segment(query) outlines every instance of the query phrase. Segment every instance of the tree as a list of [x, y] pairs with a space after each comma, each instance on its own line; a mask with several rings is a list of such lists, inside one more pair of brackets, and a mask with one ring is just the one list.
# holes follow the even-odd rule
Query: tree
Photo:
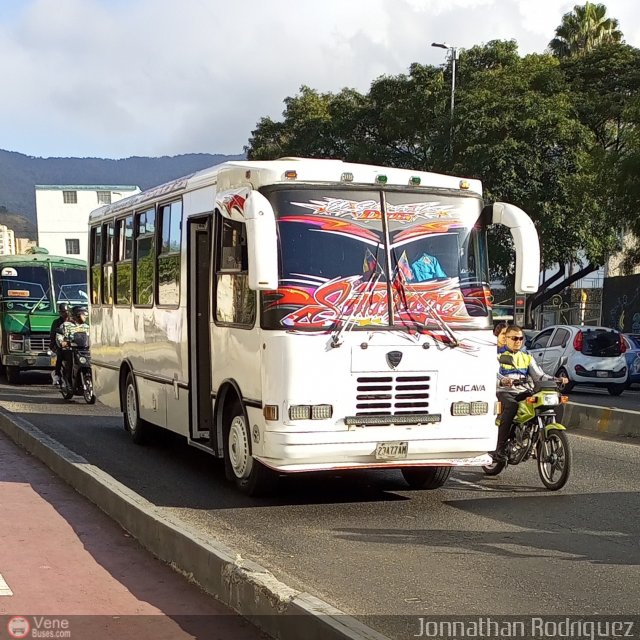
[[556, 34], [549, 44], [549, 49], [555, 56], [562, 58], [584, 54], [603, 44], [621, 42], [623, 35], [618, 28], [618, 20], [607, 16], [607, 9], [605, 5], [586, 2], [585, 5], [575, 5], [572, 11], [565, 14], [556, 30]]

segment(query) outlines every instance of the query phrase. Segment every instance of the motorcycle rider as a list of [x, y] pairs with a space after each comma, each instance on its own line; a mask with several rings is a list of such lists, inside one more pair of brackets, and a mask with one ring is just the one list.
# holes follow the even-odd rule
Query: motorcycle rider
[[60, 376], [60, 368], [62, 363], [62, 359], [59, 351], [59, 347], [56, 340], [56, 334], [59, 327], [70, 318], [70, 313], [69, 305], [66, 303], [60, 303], [58, 306], [59, 317], [54, 320], [51, 326], [50, 333], [50, 340], [49, 349], [56, 354], [56, 362], [54, 370], [51, 375], [54, 386], [55, 385], [59, 384]]
[[511, 356], [512, 364], [500, 363], [498, 375], [498, 385], [497, 396], [502, 405], [502, 411], [499, 417], [500, 423], [496, 451], [490, 453], [495, 461], [505, 461], [507, 456], [505, 449], [510, 433], [512, 423], [517, 413], [519, 402], [530, 396], [533, 390], [533, 383], [543, 380], [557, 380], [563, 384], [569, 383], [565, 377], [558, 378], [545, 374], [539, 366], [532, 355], [522, 350], [525, 340], [522, 328], [512, 325], [507, 328], [505, 336], [506, 348], [498, 357], [507, 355]]
[[74, 306], [71, 311], [71, 317], [59, 326], [56, 333], [56, 340], [59, 347], [59, 351], [60, 355], [59, 359], [61, 363], [63, 359], [67, 360], [68, 371], [72, 371], [73, 359], [71, 351], [69, 348], [75, 337], [80, 333], [86, 333], [88, 339], [89, 327], [86, 321], [88, 316], [88, 311], [86, 307], [82, 306]]

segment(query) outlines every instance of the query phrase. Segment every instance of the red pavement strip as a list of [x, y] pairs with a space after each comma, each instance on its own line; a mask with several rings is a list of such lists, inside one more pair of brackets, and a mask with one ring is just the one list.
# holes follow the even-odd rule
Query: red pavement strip
[[49, 469], [0, 434], [0, 616], [0, 637], [36, 637], [8, 634], [11, 624], [21, 627], [22, 621], [11, 622], [11, 616], [23, 616], [32, 629], [41, 628], [67, 629], [69, 638], [97, 640], [101, 638], [172, 640], [192, 638], [247, 640], [266, 637], [248, 622], [209, 596], [140, 547], [137, 542], [96, 507], [68, 486]]

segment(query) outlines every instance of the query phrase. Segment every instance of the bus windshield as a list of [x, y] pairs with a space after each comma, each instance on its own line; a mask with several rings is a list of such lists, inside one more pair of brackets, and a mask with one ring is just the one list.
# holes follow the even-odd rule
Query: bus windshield
[[88, 305], [87, 280], [87, 273], [86, 269], [77, 266], [59, 265], [52, 265], [52, 270], [55, 300], [59, 303], [63, 302], [71, 304], [79, 304]]
[[11, 266], [3, 265], [0, 271], [0, 293], [3, 310], [28, 312], [33, 311], [36, 306], [39, 311], [52, 311], [50, 296], [49, 271], [47, 264], [25, 264], [17, 263]]
[[[277, 291], [263, 295], [263, 328], [331, 330], [348, 322], [354, 328], [438, 327], [442, 320], [459, 328], [489, 328], [491, 323], [486, 244], [483, 230], [475, 228], [482, 203], [478, 198], [418, 192], [341, 189], [307, 189], [276, 189], [267, 194], [274, 208], [278, 223], [280, 283]], [[383, 223], [383, 212], [388, 234]]]

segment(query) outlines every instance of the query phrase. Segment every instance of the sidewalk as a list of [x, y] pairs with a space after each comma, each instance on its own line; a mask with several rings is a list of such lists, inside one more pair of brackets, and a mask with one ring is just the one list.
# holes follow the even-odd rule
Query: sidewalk
[[[250, 624], [155, 558], [101, 511], [58, 478], [52, 471], [0, 434], [0, 638], [57, 637], [98, 640], [102, 638], [176, 640], [191, 638], [229, 640], [255, 640], [266, 637]], [[26, 623], [31, 631], [22, 636]], [[52, 635], [35, 635], [49, 630]], [[27, 620], [12, 619], [14, 615]]]

